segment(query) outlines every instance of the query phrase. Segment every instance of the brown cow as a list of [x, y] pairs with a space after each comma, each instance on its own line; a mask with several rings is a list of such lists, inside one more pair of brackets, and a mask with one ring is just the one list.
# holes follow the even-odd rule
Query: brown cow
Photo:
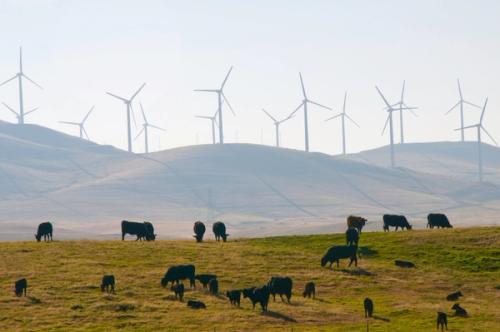
[[348, 228], [353, 228], [357, 229], [360, 234], [362, 229], [365, 225], [367, 221], [368, 220], [362, 217], [350, 215], [347, 219], [347, 224]]

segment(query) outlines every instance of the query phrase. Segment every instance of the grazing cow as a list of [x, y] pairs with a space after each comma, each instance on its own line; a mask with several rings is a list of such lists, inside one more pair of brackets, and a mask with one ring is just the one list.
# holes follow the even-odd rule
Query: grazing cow
[[369, 298], [365, 298], [364, 300], [364, 304], [365, 318], [371, 318], [373, 314], [374, 309], [374, 305], [373, 301]]
[[315, 298], [315, 283], [313, 282], [308, 282], [307, 284], [306, 282], [305, 288], [303, 293], [303, 297], [306, 297], [311, 298], [311, 295], [314, 300]]
[[230, 235], [226, 233], [226, 228], [225, 224], [219, 221], [218, 221], [214, 223], [212, 228], [217, 242], [219, 242], [222, 237], [223, 242], [226, 242], [227, 238]]
[[219, 288], [217, 279], [216, 278], [209, 280], [209, 290], [210, 294], [215, 295], [219, 294], [218, 293]]
[[447, 295], [446, 299], [449, 301], [456, 301], [460, 298], [459, 297], [463, 296], [462, 292], [461, 291], [457, 291], [457, 292], [452, 293], [448, 295]]
[[24, 278], [17, 280], [15, 283], [14, 291], [16, 296], [20, 297], [21, 296], [24, 294], [24, 296], [26, 296], [27, 288], [27, 280]]
[[180, 280], [189, 279], [190, 283], [190, 287], [195, 287], [195, 265], [177, 265], [175, 266], [171, 266], [167, 271], [161, 281], [161, 285], [164, 287], [168, 286], [168, 282], [172, 282], [172, 286], [175, 280], [178, 285]]
[[348, 246], [352, 245], [356, 245], [357, 247], [359, 240], [359, 234], [357, 229], [355, 228], [348, 228], [345, 234], [346, 234], [346, 243]]
[[172, 284], [171, 289], [171, 291], [173, 291], [176, 299], [179, 298], [179, 299], [182, 303], [183, 299], [184, 291], [185, 290], [183, 282], [179, 284]]
[[267, 285], [258, 288], [254, 287], [245, 289], [244, 288], [242, 292], [244, 298], [249, 298], [252, 303], [253, 307], [253, 309], [255, 309], [255, 305], [256, 303], [260, 303], [263, 312], [267, 311], [270, 293]]
[[441, 228], [453, 228], [445, 214], [436, 213], [436, 214], [432, 213], [427, 216], [427, 218], [428, 222], [427, 227], [433, 229], [434, 227]]
[[468, 315], [467, 311], [463, 308], [457, 303], [455, 303], [452, 307], [452, 308], [450, 309], [455, 310], [455, 316], [464, 317], [468, 317]]
[[193, 309], [206, 309], [206, 305], [203, 302], [199, 301], [192, 300], [188, 300], [187, 305], [189, 307]]
[[395, 260], [395, 265], [404, 268], [415, 268], [415, 264], [411, 262], [402, 260]]
[[202, 221], [196, 221], [193, 228], [195, 234], [194, 236], [197, 242], [201, 242], [203, 241], [203, 237], [206, 230], [206, 228]]
[[241, 292], [240, 290], [232, 290], [226, 292], [226, 295], [230, 301], [231, 305], [238, 306], [238, 307], [240, 306]]
[[332, 266], [333, 262], [337, 262], [337, 267], [339, 267], [339, 259], [350, 258], [349, 267], [354, 262], [357, 267], [357, 252], [358, 246], [334, 246], [329, 248], [326, 254], [322, 257], [321, 262], [321, 266], [324, 267], [328, 263], [330, 263], [330, 269]]
[[269, 289], [269, 293], [273, 296], [274, 302], [276, 293], [279, 295], [284, 302], [283, 295], [285, 295], [289, 304], [292, 295], [292, 291], [293, 283], [291, 277], [287, 277], [273, 276], [269, 281], [267, 285]]
[[348, 228], [354, 228], [358, 230], [359, 234], [361, 234], [362, 229], [365, 225], [367, 221], [368, 220], [362, 217], [350, 215], [347, 219], [347, 224]]
[[53, 240], [52, 235], [53, 237], [53, 227], [51, 223], [49, 222], [42, 222], [44, 223], [40, 223], [38, 227], [37, 232], [35, 235], [37, 242], [40, 242], [43, 235], [44, 241], [51, 241]]
[[437, 312], [437, 329], [441, 328], [441, 332], [442, 330], [443, 332], [445, 327], [447, 331], [447, 314], [443, 312]]
[[405, 216], [401, 215], [392, 215], [384, 214], [383, 217], [384, 226], [383, 227], [384, 231], [389, 231], [389, 227], [395, 227], [396, 232], [400, 227], [403, 230], [405, 227], [408, 231], [412, 229], [412, 227], [408, 222]]
[[139, 240], [145, 239], [149, 241], [154, 241], [156, 236], [154, 233], [154, 229], [151, 223], [147, 222], [134, 222], [123, 220], [121, 224], [122, 236], [122, 242], [124, 239], [126, 234], [135, 235], [137, 236], [136, 241]]
[[101, 285], [100, 287], [102, 292], [106, 291], [108, 293], [115, 293], [115, 279], [114, 275], [104, 275], [102, 279]]
[[207, 288], [208, 283], [209, 285], [210, 280], [218, 278], [217, 277], [217, 276], [213, 274], [197, 274], [195, 277], [195, 279], [200, 281], [202, 283], [203, 287], [203, 288]]

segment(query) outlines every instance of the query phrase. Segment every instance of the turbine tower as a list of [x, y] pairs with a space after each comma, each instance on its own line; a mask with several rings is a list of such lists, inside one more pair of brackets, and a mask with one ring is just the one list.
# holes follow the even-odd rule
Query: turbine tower
[[349, 120], [359, 128], [360, 127], [346, 112], [346, 104], [347, 92], [346, 90], [344, 97], [343, 109], [342, 113], [340, 113], [336, 115], [325, 120], [325, 122], [332, 120], [336, 118], [341, 117], [342, 131], [342, 145], [343, 153], [341, 154], [345, 155], [346, 153], [346, 142], [345, 125], [345, 121], [346, 117]]
[[[15, 115], [18, 120], [18, 123], [22, 123], [21, 120], [21, 114], [17, 112], [11, 107], [5, 103], [3, 101], [2, 103], [3, 105]], [[38, 108], [38, 107], [35, 108], [23, 114], [23, 118], [24, 117], [33, 112], [39, 109]], [[24, 120], [23, 121], [24, 123]]]
[[199, 115], [195, 116], [196, 118], [207, 119], [211, 121], [212, 137], [213, 144], [216, 144], [216, 138], [215, 129], [217, 125], [217, 116], [218, 112], [217, 110], [213, 116], [205, 116]]
[[140, 104], [139, 102], [143, 119], [144, 120], [143, 127], [140, 132], [139, 132], [135, 138], [136, 140], [144, 131], [145, 143], [145, 153], [149, 153], [148, 138], [148, 129], [149, 127], [163, 131], [165, 131], [165, 129], [159, 127], [151, 124], [148, 122], [141, 102]]
[[417, 108], [418, 107], [413, 107], [409, 108], [404, 101], [405, 83], [403, 80], [403, 84], [401, 93], [401, 97], [400, 101], [395, 104], [391, 105], [394, 106], [392, 107], [399, 106], [400, 120], [400, 143], [404, 145], [404, 123], [403, 116], [404, 110], [408, 110], [416, 117], [418, 117], [416, 113], [412, 110]]
[[279, 126], [286, 121], [292, 118], [293, 117], [295, 112], [292, 113], [287, 117], [283, 119], [278, 121], [277, 119], [270, 114], [264, 109], [261, 110], [273, 121], [275, 126], [276, 142], [276, 147], [280, 147], [279, 130]]
[[484, 115], [488, 100], [488, 98], [486, 98], [482, 111], [480, 118], [480, 120], [478, 124], [468, 126], [455, 129], [456, 130], [463, 130], [471, 128], [476, 128], [477, 132], [477, 140], [478, 146], [477, 144], [478, 152], [478, 171], [479, 181], [482, 182], [483, 180], [483, 171], [482, 148], [482, 140], [481, 135], [482, 131], [496, 144], [494, 145], [498, 145], [496, 141], [494, 139], [485, 128], [483, 125], [483, 121]]
[[132, 153], [132, 148], [131, 129], [131, 125], [130, 121], [131, 113], [133, 112], [132, 107], [132, 103], [134, 99], [143, 88], [146, 84], [147, 83], [143, 83], [137, 91], [128, 99], [118, 96], [109, 92], [105, 92], [109, 95], [122, 101], [123, 101], [126, 106], [127, 118], [127, 131], [128, 151]]
[[196, 89], [193, 91], [200, 92], [206, 92], [217, 93], [218, 101], [218, 106], [217, 110], [219, 121], [218, 120], [219, 134], [219, 143], [224, 145], [223, 124], [223, 120], [222, 107], [223, 101], [225, 102], [233, 114], [235, 115], [234, 111], [226, 97], [223, 90], [226, 83], [231, 72], [234, 67], [231, 66], [219, 89]]
[[459, 79], [457, 79], [457, 82], [459, 94], [460, 99], [459, 100], [452, 108], [445, 113], [446, 116], [448, 114], [458, 106], [460, 106], [460, 126], [459, 130], [461, 131], [461, 141], [464, 142], [464, 113], [464, 105], [467, 104], [474, 107], [481, 109], [481, 107], [468, 101], [464, 100], [463, 96]]
[[17, 73], [11, 78], [7, 80], [0, 84], [2, 86], [11, 81], [17, 78], [18, 79], [19, 95], [19, 113], [15, 112], [11, 108], [7, 106], [9, 109], [15, 113], [18, 119], [18, 124], [24, 124], [24, 119], [25, 115], [34, 111], [34, 109], [26, 113], [24, 111], [23, 88], [23, 78], [29, 81], [41, 89], [43, 89], [39, 84], [35, 82], [31, 79], [23, 72], [22, 59], [22, 49], [20, 46], [19, 65], [19, 72]]
[[332, 109], [326, 106], [320, 104], [309, 99], [308, 99], [304, 85], [302, 76], [300, 72], [299, 71], [299, 75], [303, 96], [303, 100], [301, 104], [292, 112], [292, 115], [296, 113], [301, 107], [303, 107], [304, 115], [304, 120], [305, 142], [305, 151], [309, 153], [309, 145], [308, 114], [308, 103], [313, 104], [326, 109], [328, 110], [332, 110]]
[[89, 116], [93, 110], [94, 110], [95, 106], [92, 106], [86, 115], [80, 123], [76, 122], [60, 121], [60, 123], [71, 125], [75, 125], [79, 127], [79, 137], [82, 138], [84, 134], [88, 141], [89, 139], [89, 137], [84, 127], [84, 125]]

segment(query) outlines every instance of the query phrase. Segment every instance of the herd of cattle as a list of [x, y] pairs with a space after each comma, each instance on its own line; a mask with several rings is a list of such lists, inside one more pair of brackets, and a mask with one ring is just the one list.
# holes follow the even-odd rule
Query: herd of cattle
[[[275, 300], [276, 295], [279, 295], [283, 302], [291, 303], [293, 283], [292, 277], [284, 276], [273, 276], [265, 285], [229, 290], [225, 294], [231, 305], [240, 306], [241, 297], [249, 299], [254, 309], [256, 304], [260, 304], [262, 311], [267, 311], [270, 295]], [[171, 283], [170, 289], [174, 294], [176, 299], [183, 301], [185, 287], [182, 281], [187, 280], [190, 288], [195, 288], [195, 281], [199, 280], [205, 290], [208, 286], [209, 294], [219, 295], [219, 284], [216, 274], [196, 274], [195, 265], [178, 265], [169, 267], [160, 282], [162, 287], [166, 287]], [[330, 247], [321, 259], [322, 268], [329, 263], [329, 268], [335, 262], [338, 268], [340, 259], [350, 259], [349, 266], [353, 263], [357, 266], [358, 260], [358, 248], [361, 232], [367, 221], [364, 217], [351, 216], [347, 217], [346, 245], [338, 245]], [[121, 224], [122, 241], [127, 234], [136, 236], [136, 241], [154, 241], [157, 236], [154, 231], [153, 225], [149, 222], [135, 222], [123, 220]], [[383, 230], [388, 232], [391, 226], [396, 230], [401, 229], [411, 230], [412, 226], [405, 216], [385, 214], [383, 218]], [[443, 214], [430, 213], [427, 218], [427, 228], [452, 228], [447, 216]], [[53, 227], [50, 222], [44, 222], [39, 225], [35, 238], [40, 242], [42, 238], [46, 241], [52, 241]], [[219, 221], [214, 223], [212, 228], [216, 241], [227, 241], [226, 225]], [[111, 275], [106, 275], [102, 277], [101, 292], [115, 293], [115, 277]], [[202, 221], [196, 221], [193, 228], [194, 236], [197, 242], [202, 242], [207, 228]], [[23, 278], [15, 282], [15, 294], [19, 296], [26, 295], [27, 280]], [[302, 293], [304, 297], [315, 298], [316, 286], [314, 282], [307, 282]], [[367, 297], [364, 302], [365, 317], [372, 317], [374, 309], [374, 302]], [[447, 313], [438, 312], [437, 323], [438, 329], [447, 328]], [[452, 308], [457, 316], [467, 317], [467, 312], [456, 302]], [[207, 307], [202, 301], [191, 300], [186, 303], [189, 307], [197, 309]], [[411, 262], [396, 260], [395, 265], [409, 269], [416, 266]], [[456, 301], [463, 294], [459, 291], [448, 295], [447, 300]]]

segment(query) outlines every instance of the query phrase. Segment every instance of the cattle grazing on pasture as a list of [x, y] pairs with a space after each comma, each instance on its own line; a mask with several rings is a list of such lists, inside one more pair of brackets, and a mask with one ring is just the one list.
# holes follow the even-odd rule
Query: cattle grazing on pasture
[[350, 215], [347, 219], [347, 224], [348, 228], [354, 228], [358, 230], [359, 234], [361, 234], [362, 228], [366, 225], [367, 219], [366, 219], [362, 217]]
[[321, 262], [321, 266], [324, 267], [328, 263], [330, 263], [330, 269], [332, 266], [333, 262], [337, 262], [337, 267], [339, 267], [339, 259], [351, 258], [350, 259], [349, 267], [354, 262], [357, 267], [357, 252], [358, 246], [334, 246], [329, 248], [326, 254], [322, 257]]
[[14, 289], [15, 295], [19, 297], [23, 295], [26, 296], [27, 288], [27, 282], [26, 278], [21, 278], [23, 279], [20, 279], [15, 282]]
[[414, 263], [408, 261], [400, 260], [395, 260], [395, 265], [404, 268], [414, 268], [416, 267]]
[[219, 221], [218, 221], [214, 223], [212, 229], [215, 236], [216, 241], [219, 242], [221, 238], [225, 243], [227, 241], [227, 237], [230, 235], [226, 233], [226, 228], [225, 224]]
[[183, 280], [188, 279], [190, 282], [190, 287], [195, 287], [195, 265], [177, 265], [175, 266], [171, 266], [167, 271], [161, 281], [161, 285], [165, 288], [168, 284], [168, 282], [175, 283], [179, 284], [179, 280]]
[[348, 228], [345, 234], [346, 236], [346, 243], [348, 246], [352, 245], [356, 245], [357, 247], [359, 240], [359, 234], [357, 229], [355, 228]]
[[156, 234], [154, 234], [154, 229], [152, 224], [148, 222], [136, 222], [123, 220], [121, 223], [122, 237], [122, 242], [125, 238], [125, 235], [128, 234], [132, 235], [136, 235], [136, 241], [139, 240], [145, 239], [148, 241], [154, 241], [156, 237]]
[[456, 301], [460, 298], [459, 297], [463, 296], [462, 292], [461, 291], [457, 291], [457, 292], [452, 293], [448, 295], [447, 295], [446, 299], [449, 301]]
[[445, 214], [437, 213], [430, 213], [432, 214], [428, 214], [427, 219], [428, 220], [427, 227], [433, 229], [434, 227], [441, 228], [453, 228]]
[[205, 234], [206, 228], [203, 222], [199, 221], [196, 221], [194, 224], [193, 230], [195, 234], [193, 237], [195, 238], [197, 242], [202, 242], [204, 234]]
[[383, 217], [383, 223], [384, 223], [383, 227], [384, 231], [389, 231], [389, 227], [395, 227], [396, 232], [400, 227], [403, 230], [405, 227], [407, 230], [411, 230], [412, 228], [405, 216], [401, 215], [394, 215], [384, 214]]
[[171, 289], [172, 292], [173, 290], [176, 300], [178, 297], [181, 302], [182, 302], [185, 289], [183, 282], [178, 284], [172, 284]]
[[44, 241], [52, 241], [53, 239], [53, 227], [51, 223], [49, 222], [42, 222], [44, 223], [40, 223], [38, 227], [37, 232], [35, 235], [37, 242], [40, 242], [43, 235]]
[[217, 295], [219, 290], [218, 281], [216, 278], [214, 278], [209, 281], [209, 290], [210, 294], [215, 295]]
[[466, 310], [459, 305], [459, 303], [455, 303], [452, 307], [452, 308], [450, 309], [455, 310], [455, 316], [464, 317], [468, 317], [468, 314]]
[[365, 298], [364, 300], [364, 304], [365, 318], [371, 318], [373, 315], [374, 308], [374, 304], [372, 300], [369, 298]]
[[308, 282], [307, 284], [306, 282], [305, 288], [303, 293], [303, 297], [306, 297], [315, 299], [315, 283], [313, 282]]
[[239, 308], [240, 304], [241, 296], [241, 291], [239, 290], [232, 290], [226, 292], [226, 296], [227, 296], [231, 304], [231, 305], [238, 306]]
[[102, 279], [101, 285], [100, 287], [102, 292], [106, 291], [108, 293], [115, 293], [115, 279], [114, 275], [104, 275]]
[[187, 305], [189, 307], [193, 309], [206, 309], [206, 305], [203, 302], [194, 300], [188, 300]]
[[255, 309], [255, 305], [256, 303], [260, 303], [263, 312], [267, 311], [270, 293], [267, 285], [265, 285], [261, 287], [254, 287], [243, 289], [242, 293], [244, 298], [249, 298], [252, 303], [253, 307], [253, 309]]
[[276, 294], [280, 295], [282, 301], [284, 302], [283, 295], [285, 295], [289, 304], [292, 294], [293, 281], [290, 277], [272, 276], [267, 285], [269, 290], [270, 295], [272, 295], [275, 302], [275, 296]]
[[197, 274], [195, 277], [196, 280], [200, 281], [200, 282], [203, 286], [203, 288], [207, 288], [208, 283], [209, 285], [210, 280], [218, 278], [217, 277], [217, 276], [213, 274]]
[[441, 331], [444, 331], [444, 329], [448, 330], [447, 327], [447, 314], [443, 312], [437, 312], [437, 329], [441, 328]]

